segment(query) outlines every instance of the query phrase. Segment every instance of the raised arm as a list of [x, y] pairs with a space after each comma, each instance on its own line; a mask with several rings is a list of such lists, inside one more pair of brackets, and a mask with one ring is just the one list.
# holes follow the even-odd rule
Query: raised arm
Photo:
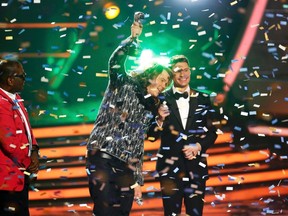
[[131, 35], [119, 45], [116, 49], [112, 54], [109, 60], [108, 66], [109, 68], [110, 84], [114, 85], [118, 79], [122, 78], [127, 76], [125, 68], [125, 61], [127, 57], [128, 54], [131, 54], [130, 50], [136, 48], [134, 47], [139, 45], [137, 43], [137, 38], [142, 32], [142, 27], [141, 23], [137, 22], [134, 22], [131, 27]]

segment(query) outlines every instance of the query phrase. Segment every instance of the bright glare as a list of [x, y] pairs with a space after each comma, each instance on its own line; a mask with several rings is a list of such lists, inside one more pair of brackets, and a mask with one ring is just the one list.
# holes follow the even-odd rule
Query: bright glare
[[160, 65], [168, 66], [169, 65], [169, 61], [170, 61], [168, 57], [164, 56], [159, 56], [161, 57], [156, 58], [157, 63], [162, 64]]
[[153, 62], [153, 54], [152, 50], [146, 49], [148, 50], [144, 49], [146, 50], [143, 50], [139, 58], [139, 66], [140, 68], [144, 68], [152, 64]]
[[151, 66], [155, 63], [162, 64], [160, 65], [168, 66], [169, 62], [169, 58], [165, 56], [158, 56], [158, 57], [154, 55], [153, 51], [149, 49], [146, 49], [142, 50], [142, 51], [138, 61], [139, 65], [134, 72], [139, 73], [143, 72], [146, 68]]

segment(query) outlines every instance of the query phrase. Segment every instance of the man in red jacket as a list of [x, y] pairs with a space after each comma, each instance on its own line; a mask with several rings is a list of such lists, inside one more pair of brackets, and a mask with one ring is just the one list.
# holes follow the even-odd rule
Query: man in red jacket
[[0, 216], [29, 216], [28, 197], [29, 183], [31, 179], [37, 176], [39, 165], [38, 152], [39, 148], [32, 132], [27, 112], [23, 104], [23, 100], [17, 93], [22, 91], [24, 86], [26, 74], [23, 69], [22, 64], [17, 61], [7, 60], [0, 60], [0, 174]]

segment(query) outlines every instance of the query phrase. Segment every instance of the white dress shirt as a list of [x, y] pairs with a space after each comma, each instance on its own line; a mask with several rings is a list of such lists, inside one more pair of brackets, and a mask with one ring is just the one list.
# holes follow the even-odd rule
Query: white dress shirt
[[[189, 85], [185, 91], [186, 92], [188, 92], [188, 97], [186, 98], [182, 97], [177, 100], [176, 101], [180, 115], [183, 127], [185, 129], [186, 127], [189, 111], [190, 92], [190, 88]], [[177, 91], [177, 87], [176, 89], [173, 85], [173, 93], [177, 92], [182, 93], [184, 92], [181, 92]]]

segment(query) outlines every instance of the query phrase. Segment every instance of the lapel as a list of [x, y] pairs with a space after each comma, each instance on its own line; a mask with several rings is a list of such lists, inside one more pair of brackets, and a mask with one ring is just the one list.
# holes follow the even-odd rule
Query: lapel
[[194, 91], [194, 90], [191, 89], [190, 92], [189, 106], [189, 110], [188, 117], [186, 125], [186, 130], [189, 130], [189, 127], [190, 129], [193, 122], [194, 118], [194, 115], [196, 111], [196, 109], [198, 105], [198, 97], [199, 93]]
[[184, 128], [183, 128], [181, 119], [179, 111], [175, 98], [173, 94], [173, 92], [172, 87], [167, 93], [165, 99], [167, 100], [167, 104], [172, 114], [173, 115], [174, 115], [178, 123], [184, 131]]
[[[17, 113], [19, 117], [20, 118], [21, 118], [21, 114], [19, 110], [20, 108], [15, 107], [17, 106], [15, 102], [5, 93], [0, 89], [0, 95], [12, 105], [12, 109], [17, 112]], [[18, 105], [21, 106], [22, 111], [24, 107], [23, 108], [23, 104], [21, 100], [22, 100], [20, 96], [17, 93], [16, 98], [17, 101], [18, 99]], [[24, 114], [27, 120], [26, 112], [23, 111]]]
[[24, 115], [29, 126], [30, 128], [30, 124], [28, 118], [28, 113], [27, 113], [25, 108], [24, 105], [23, 100], [18, 93], [17, 95], [16, 93], [16, 99], [19, 106], [20, 107], [16, 110], [20, 113], [19, 109], [21, 109]]

